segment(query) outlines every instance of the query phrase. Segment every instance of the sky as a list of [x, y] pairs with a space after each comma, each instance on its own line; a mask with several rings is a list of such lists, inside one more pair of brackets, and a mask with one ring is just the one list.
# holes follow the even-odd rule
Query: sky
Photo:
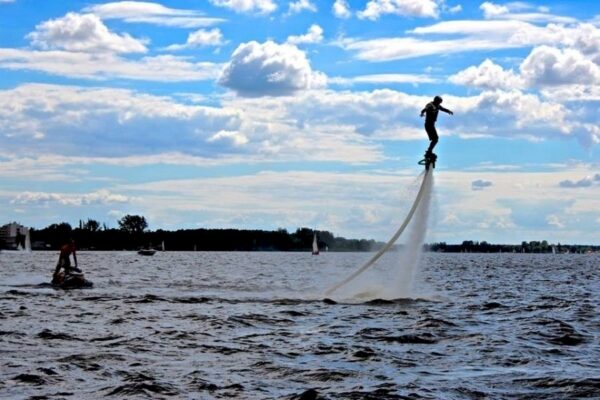
[[534, 240], [600, 245], [600, 3], [596, 0], [508, 2], [457, 0], [231, 0], [136, 2], [0, 0], [0, 223], [16, 222], [37, 228], [64, 221], [76, 226], [89, 218], [114, 228], [125, 214], [144, 215], [151, 230], [190, 228], [288, 229], [303, 227], [332, 231], [336, 236], [385, 240], [394, 233], [411, 203], [421, 166], [417, 165], [429, 143], [419, 112], [437, 94], [455, 115], [440, 113], [437, 124], [440, 140], [436, 148], [435, 197], [427, 240], [454, 243], [470, 240], [509, 243]]

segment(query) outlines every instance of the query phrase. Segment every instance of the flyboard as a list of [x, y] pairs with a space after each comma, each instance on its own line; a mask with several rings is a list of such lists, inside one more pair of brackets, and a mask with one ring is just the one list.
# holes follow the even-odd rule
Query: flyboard
[[426, 184], [432, 173], [431, 170], [435, 168], [435, 163], [437, 159], [437, 155], [433, 154], [428, 155], [422, 160], [417, 163], [425, 166], [425, 171], [421, 185], [417, 194], [416, 198], [403, 223], [391, 238], [373, 257], [357, 270], [342, 281], [328, 289], [324, 294], [329, 295], [338, 289], [351, 281], [363, 272], [375, 264], [378, 259], [388, 250], [389, 250], [401, 235], [409, 224], [419, 205], [425, 192]]

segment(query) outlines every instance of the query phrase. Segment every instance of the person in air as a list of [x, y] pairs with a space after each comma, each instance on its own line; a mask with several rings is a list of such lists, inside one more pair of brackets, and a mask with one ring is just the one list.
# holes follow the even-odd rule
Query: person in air
[[[76, 250], [75, 241], [71, 238], [68, 243], [62, 246], [60, 250], [60, 253], [57, 265], [53, 275], [53, 284], [61, 280], [60, 273], [63, 268], [65, 276], [66, 275], [74, 273], [81, 273], [82, 271], [78, 268], [78, 264], [76, 254]], [[71, 254], [73, 254], [74, 267], [71, 266], [70, 257]]]
[[421, 117], [425, 116], [425, 124], [424, 126], [430, 140], [430, 144], [425, 154], [425, 158], [430, 158], [433, 154], [433, 149], [438, 142], [439, 138], [435, 127], [435, 123], [437, 119], [438, 113], [440, 111], [453, 115], [452, 111], [441, 106], [443, 99], [439, 96], [435, 96], [432, 102], [428, 103], [423, 109], [420, 114]]

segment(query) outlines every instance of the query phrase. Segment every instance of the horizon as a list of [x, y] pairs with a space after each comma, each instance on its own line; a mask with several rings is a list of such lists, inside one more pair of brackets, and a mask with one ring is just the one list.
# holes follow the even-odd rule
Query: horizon
[[[521, 246], [525, 243], [530, 244], [534, 242], [541, 243], [545, 242], [549, 246], [573, 246], [586, 247], [584, 246], [596, 247], [600, 246], [595, 244], [589, 243], [552, 242], [545, 239], [523, 240], [515, 243], [507, 242], [490, 242], [486, 240], [479, 240], [470, 238], [454, 242], [439, 241], [435, 242], [423, 242], [424, 246], [438, 245], [459, 246], [471, 243], [475, 245], [508, 246]], [[246, 231], [276, 232], [280, 229], [284, 229], [288, 235], [292, 235], [301, 230], [307, 229], [312, 230], [307, 227], [297, 227], [291, 230], [280, 228], [273, 230], [256, 229], [222, 228], [213, 228], [200, 227], [196, 228], [175, 228], [172, 230], [166, 230], [161, 228], [155, 229], [150, 229], [146, 228], [143, 232], [152, 234], [162, 230], [168, 233], [173, 233], [181, 230], [185, 231], [204, 230], [223, 230]], [[332, 235], [334, 238], [355, 241], [375, 241], [378, 245], [386, 243], [386, 241], [381, 241], [373, 238], [359, 237], [346, 237], [327, 230], [314, 230], [319, 239], [319, 232], [326, 232]], [[61, 222], [52, 224], [42, 228], [30, 227], [26, 227], [28, 230], [41, 231], [48, 229], [53, 225], [59, 225], [67, 222]], [[111, 230], [121, 230], [124, 228], [114, 227], [110, 228], [108, 227], [104, 228], [101, 222], [96, 232]], [[86, 227], [74, 226], [70, 224], [72, 231], [78, 230], [87, 231]], [[1, 224], [0, 228], [14, 223], [19, 224], [17, 220], [6, 224]], [[393, 246], [401, 246], [405, 245], [401, 239]], [[78, 221], [84, 225], [86, 221]]]
[[187, 1], [136, 2], [0, 0], [0, 220], [41, 228], [54, 223], [94, 219], [113, 229], [124, 214], [144, 215], [151, 230], [200, 229], [292, 230], [306, 226], [342, 237], [388, 241], [413, 201], [416, 178], [423, 168], [417, 165], [429, 143], [418, 112], [437, 94], [455, 115], [439, 114], [434, 205], [425, 242], [461, 243], [471, 236], [490, 243], [508, 244], [509, 239], [600, 245], [600, 130], [597, 113], [600, 100], [600, 2], [529, 1], [525, 2], [425, 0], [418, 2], [395, 0], [386, 7], [381, 0], [291, 1], [267, 0], [238, 1], [210, 0], [197, 5]]

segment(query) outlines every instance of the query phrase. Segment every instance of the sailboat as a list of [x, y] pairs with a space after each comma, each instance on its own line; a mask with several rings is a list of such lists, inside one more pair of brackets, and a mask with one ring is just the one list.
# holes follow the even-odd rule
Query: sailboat
[[314, 234], [312, 246], [312, 255], [319, 255], [319, 250], [317, 240], [316, 231]]

